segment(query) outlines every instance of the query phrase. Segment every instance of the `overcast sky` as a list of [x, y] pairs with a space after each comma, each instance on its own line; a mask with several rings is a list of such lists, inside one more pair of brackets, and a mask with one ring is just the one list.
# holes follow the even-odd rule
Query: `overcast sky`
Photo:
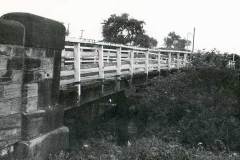
[[0, 15], [10, 12], [27, 12], [53, 19], [66, 23], [70, 23], [70, 29], [72, 36], [79, 37], [82, 29], [84, 30], [83, 34], [83, 38], [102, 40], [102, 35], [101, 33], [102, 27], [101, 23], [112, 14], [130, 13], [130, 17], [146, 21], [145, 29], [148, 34], [158, 40], [159, 46], [163, 45], [163, 39], [170, 31], [174, 31], [187, 39], [191, 39], [193, 30], [193, 27], [196, 27], [196, 34], [195, 45], [196, 49], [209, 49], [216, 48], [222, 51], [236, 52], [240, 52], [240, 0], [1, 0], [0, 11]]

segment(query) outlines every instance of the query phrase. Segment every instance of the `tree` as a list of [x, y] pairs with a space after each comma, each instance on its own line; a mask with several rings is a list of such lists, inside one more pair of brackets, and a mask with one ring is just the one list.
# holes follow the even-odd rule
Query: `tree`
[[166, 48], [173, 49], [181, 50], [185, 50], [185, 47], [190, 45], [191, 43], [191, 41], [181, 38], [181, 36], [176, 34], [175, 32], [170, 32], [166, 38], [164, 38], [164, 41]]
[[142, 47], [155, 47], [157, 44], [157, 40], [145, 34], [145, 31], [143, 27], [145, 23], [146, 22], [131, 18], [130, 19], [128, 14], [125, 13], [120, 16], [118, 16], [114, 14], [110, 16], [107, 20], [104, 20], [103, 25], [103, 29], [102, 33], [104, 38], [104, 41], [115, 43], [125, 44], [136, 45]]

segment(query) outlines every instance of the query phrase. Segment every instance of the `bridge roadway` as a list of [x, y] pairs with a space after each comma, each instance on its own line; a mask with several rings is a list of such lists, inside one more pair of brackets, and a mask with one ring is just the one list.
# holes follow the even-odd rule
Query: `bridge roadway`
[[[65, 110], [70, 109], [74, 106], [78, 106], [98, 99], [102, 97], [107, 96], [125, 89], [128, 85], [134, 85], [137, 79], [145, 79], [151, 75], [159, 74], [163, 70], [179, 69], [188, 65], [191, 52], [185, 51], [154, 49], [150, 49], [124, 45], [115, 44], [100, 42], [94, 42], [70, 37], [66, 37], [66, 43], [65, 48], [62, 52], [60, 88], [60, 101], [65, 108]], [[69, 101], [73, 102], [74, 105], [69, 105]]]

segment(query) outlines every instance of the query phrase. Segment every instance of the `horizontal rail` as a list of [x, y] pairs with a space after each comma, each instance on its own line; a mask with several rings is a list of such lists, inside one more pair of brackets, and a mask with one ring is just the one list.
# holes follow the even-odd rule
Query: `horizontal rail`
[[80, 82], [108, 78], [113, 78], [117, 76], [131, 76], [137, 73], [143, 72], [147, 74], [152, 71], [159, 71], [163, 69], [171, 69], [175, 68], [178, 69], [185, 66], [189, 63], [188, 58], [191, 52], [185, 51], [170, 50], [160, 49], [151, 49], [143, 48], [132, 46], [121, 45], [102, 42], [86, 41], [80, 39], [76, 39], [66, 38], [66, 40], [70, 45], [66, 45], [62, 53], [62, 67], [60, 85], [63, 86], [76, 83], [76, 84], [80, 85], [79, 81]]

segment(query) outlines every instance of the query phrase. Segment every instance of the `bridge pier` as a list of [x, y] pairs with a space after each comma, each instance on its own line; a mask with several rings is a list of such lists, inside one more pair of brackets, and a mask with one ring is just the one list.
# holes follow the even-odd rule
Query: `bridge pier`
[[35, 160], [44, 160], [48, 157], [49, 153], [53, 153], [59, 151], [68, 147], [68, 128], [63, 126], [63, 110], [58, 104], [61, 63], [61, 52], [64, 47], [65, 39], [65, 28], [61, 23], [41, 17], [25, 13], [10, 13], [3, 16], [0, 22], [0, 28], [4, 29], [0, 34], [0, 59], [5, 61], [0, 61], [0, 137], [0, 150], [3, 150], [13, 145], [13, 159]]

